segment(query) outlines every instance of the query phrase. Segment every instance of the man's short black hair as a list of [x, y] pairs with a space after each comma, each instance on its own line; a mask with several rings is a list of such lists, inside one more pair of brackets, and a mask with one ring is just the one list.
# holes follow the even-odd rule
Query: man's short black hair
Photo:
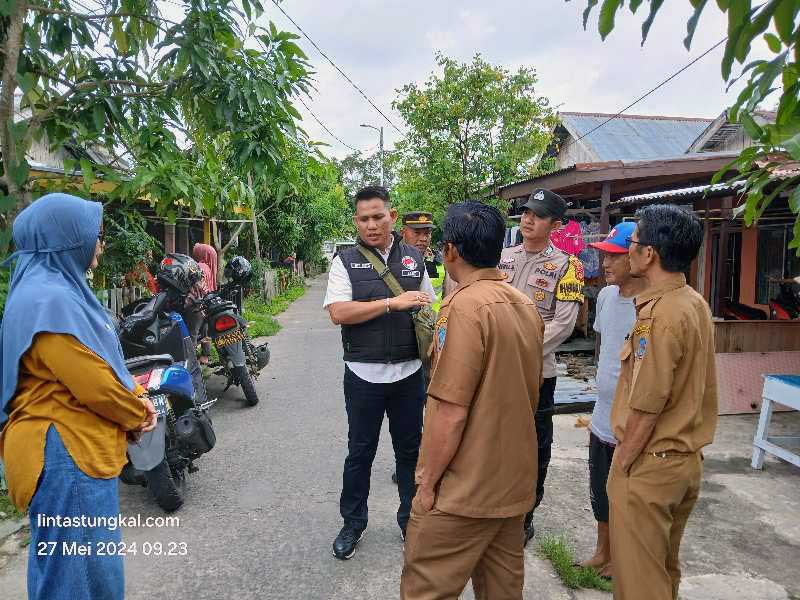
[[496, 267], [499, 262], [505, 236], [505, 220], [497, 208], [473, 200], [469, 200], [462, 203], [451, 205], [442, 227], [443, 231], [443, 242], [448, 242], [454, 245], [463, 259], [472, 266], [480, 268], [487, 268]]
[[391, 201], [389, 192], [385, 187], [376, 185], [372, 186], [367, 186], [359, 190], [354, 197], [354, 207], [361, 201], [365, 201], [377, 199], [381, 199], [386, 205], [390, 205]]
[[638, 219], [638, 237], [641, 245], [649, 245], [655, 248], [660, 258], [662, 267], [669, 272], [686, 272], [697, 255], [703, 240], [703, 228], [699, 219], [692, 213], [680, 207], [669, 204], [658, 204], [644, 207], [635, 212]]

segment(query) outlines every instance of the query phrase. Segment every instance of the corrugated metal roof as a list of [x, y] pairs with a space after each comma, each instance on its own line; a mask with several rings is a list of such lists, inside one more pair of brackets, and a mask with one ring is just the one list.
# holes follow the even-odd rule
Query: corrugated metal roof
[[567, 167], [501, 186], [500, 191], [517, 186], [564, 174], [570, 172], [595, 172], [607, 169], [631, 167], [629, 168], [645, 167], [653, 165], [700, 160], [713, 160], [723, 158], [728, 158], [732, 159], [739, 154], [735, 151], [723, 151], [719, 152], [684, 153], [674, 156], [665, 156], [654, 159], [636, 159], [620, 160], [590, 163], [578, 163]]
[[[602, 125], [613, 115], [594, 113], [578, 113], [564, 112], [559, 115], [565, 127], [576, 138], [586, 135], [580, 142], [587, 144], [596, 155], [598, 161], [652, 159], [679, 155], [685, 152], [713, 120], [707, 119], [655, 116], [621, 115]], [[588, 135], [586, 134], [601, 125], [601, 127]]]
[[629, 196], [620, 199], [610, 203], [610, 206], [645, 204], [651, 202], [662, 200], [686, 199], [707, 194], [711, 195], [731, 193], [744, 187], [744, 181], [739, 180], [731, 184], [725, 183], [690, 187]]

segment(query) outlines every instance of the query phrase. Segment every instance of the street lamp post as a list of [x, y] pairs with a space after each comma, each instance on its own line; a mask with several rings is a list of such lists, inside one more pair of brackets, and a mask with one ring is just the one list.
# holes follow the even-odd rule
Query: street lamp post
[[380, 161], [380, 185], [384, 187], [384, 154], [383, 131], [383, 127], [377, 127], [372, 125], [366, 124], [361, 124], [360, 127], [370, 128], [375, 130], [379, 132]]

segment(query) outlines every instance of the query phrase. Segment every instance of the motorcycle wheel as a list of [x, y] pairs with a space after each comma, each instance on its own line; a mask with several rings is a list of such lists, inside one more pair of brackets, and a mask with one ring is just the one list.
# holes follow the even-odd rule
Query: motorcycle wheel
[[235, 367], [236, 372], [236, 376], [245, 396], [245, 400], [247, 405], [252, 407], [258, 404], [259, 400], [252, 378], [246, 366], [242, 366], [238, 367]]
[[147, 481], [147, 486], [159, 506], [166, 512], [173, 512], [182, 506], [183, 502], [183, 475], [181, 474], [177, 479], [173, 477], [170, 467], [166, 460], [164, 460], [152, 470], [145, 472], [145, 477]]

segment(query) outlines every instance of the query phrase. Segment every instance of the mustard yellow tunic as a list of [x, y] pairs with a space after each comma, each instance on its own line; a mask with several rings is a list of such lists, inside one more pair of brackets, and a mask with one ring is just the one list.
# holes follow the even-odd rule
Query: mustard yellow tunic
[[39, 333], [20, 361], [18, 384], [15, 397], [11, 401], [9, 419], [0, 435], [0, 456], [4, 462], [10, 498], [19, 510], [26, 511], [34, 494], [43, 468], [46, 433], [50, 425], [55, 425], [70, 455], [82, 472], [91, 477], [108, 479], [118, 476], [126, 462], [127, 432], [140, 426], [147, 414], [137, 395], [145, 391], [139, 386], [132, 392], [122, 385], [109, 365], [74, 337], [67, 334]]

